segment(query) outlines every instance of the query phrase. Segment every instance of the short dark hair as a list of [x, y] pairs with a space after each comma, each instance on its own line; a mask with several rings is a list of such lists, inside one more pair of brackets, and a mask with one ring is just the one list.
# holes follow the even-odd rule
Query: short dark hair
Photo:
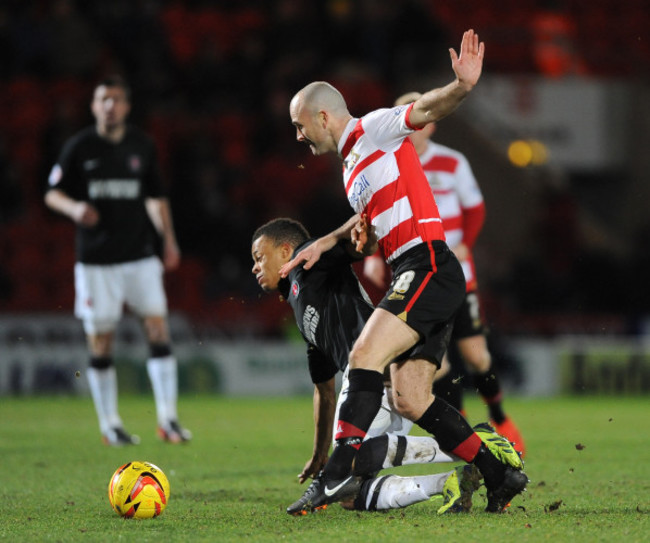
[[282, 243], [289, 243], [294, 248], [308, 240], [310, 237], [308, 232], [304, 226], [298, 221], [290, 218], [276, 218], [259, 227], [253, 234], [252, 241], [253, 242], [262, 236], [265, 236], [274, 242], [275, 246]]
[[118, 87], [123, 89], [125, 93], [127, 100], [131, 100], [131, 90], [130, 86], [124, 77], [118, 74], [111, 74], [106, 76], [96, 82], [95, 89], [101, 86], [112, 87]]

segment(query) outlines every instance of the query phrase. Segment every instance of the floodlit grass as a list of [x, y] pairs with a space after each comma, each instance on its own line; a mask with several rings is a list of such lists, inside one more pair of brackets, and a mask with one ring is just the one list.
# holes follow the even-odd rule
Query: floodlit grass
[[[508, 398], [506, 405], [527, 439], [526, 471], [531, 480], [526, 496], [516, 498], [506, 515], [488, 515], [482, 511], [485, 504], [484, 489], [478, 491], [470, 515], [438, 517], [438, 500], [388, 512], [368, 513], [346, 512], [336, 505], [321, 513], [299, 518], [289, 517], [283, 510], [304, 491], [295, 478], [312, 450], [311, 397], [269, 398], [181, 397], [181, 419], [195, 434], [190, 444], [174, 446], [159, 442], [155, 436], [154, 407], [151, 397], [129, 396], [121, 398], [120, 409], [128, 430], [142, 436], [141, 446], [115, 449], [101, 445], [91, 399], [70, 397], [0, 398], [0, 541], [282, 541], [433, 541], [607, 541], [641, 542], [650, 539], [650, 433], [647, 425], [650, 403], [646, 398], [589, 397], [533, 400]], [[164, 469], [171, 483], [171, 498], [165, 513], [157, 519], [138, 521], [120, 519], [112, 510], [105, 493], [111, 473], [122, 463], [135, 459], [151, 461]], [[467, 402], [468, 414], [474, 424], [486, 417], [484, 407], [473, 399]], [[405, 467], [395, 471], [402, 474], [444, 471], [446, 465]]]

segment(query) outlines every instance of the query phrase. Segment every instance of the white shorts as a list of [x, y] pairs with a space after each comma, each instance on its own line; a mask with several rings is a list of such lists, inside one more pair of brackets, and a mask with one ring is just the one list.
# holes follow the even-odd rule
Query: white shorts
[[[389, 392], [385, 387], [384, 389], [380, 408], [367, 433], [365, 439], [371, 438], [386, 434], [403, 435], [408, 435], [414, 423], [408, 419], [400, 415], [394, 410], [389, 402], [388, 397]], [[349, 366], [343, 374], [341, 386], [341, 390], [338, 397], [334, 422], [334, 433], [338, 425], [340, 407], [347, 397], [349, 386], [348, 374]]]
[[84, 329], [87, 334], [101, 333], [113, 331], [122, 316], [125, 303], [132, 312], [141, 317], [167, 315], [167, 302], [163, 282], [163, 265], [157, 257], [153, 256], [141, 260], [111, 265], [93, 265], [76, 262], [75, 267], [75, 315], [83, 321]]

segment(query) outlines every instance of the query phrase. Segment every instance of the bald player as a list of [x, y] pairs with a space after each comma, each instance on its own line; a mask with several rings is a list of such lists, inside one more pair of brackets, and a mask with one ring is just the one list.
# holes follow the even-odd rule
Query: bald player
[[[364, 326], [349, 355], [349, 387], [347, 399], [341, 406], [336, 433], [336, 446], [323, 471], [323, 484], [308, 506], [312, 510], [358, 492], [358, 482], [350, 472], [355, 456], [381, 404], [384, 370], [390, 365], [393, 401], [398, 412], [434, 436], [443, 450], [477, 466], [484, 478], [488, 499], [487, 512], [501, 512], [514, 497], [525, 489], [527, 480], [520, 457], [514, 451], [506, 456], [484, 444], [461, 414], [444, 400], [432, 394], [432, 384], [449, 342], [454, 316], [465, 296], [465, 281], [461, 266], [447, 245], [439, 212], [409, 135], [454, 111], [477, 83], [482, 70], [484, 47], [473, 30], [464, 33], [459, 54], [449, 49], [455, 80], [444, 87], [431, 90], [410, 105], [374, 111], [360, 118], [352, 117], [340, 92], [327, 82], [314, 82], [299, 91], [290, 102], [290, 114], [298, 142], [307, 143], [315, 155], [337, 153], [343, 160], [343, 183], [350, 204], [356, 213], [367, 217], [377, 234], [380, 251], [392, 270], [394, 278], [390, 287]], [[301, 263], [307, 270], [319, 260], [321, 254], [349, 235], [349, 229], [339, 228], [300, 251], [280, 270], [284, 276]]]

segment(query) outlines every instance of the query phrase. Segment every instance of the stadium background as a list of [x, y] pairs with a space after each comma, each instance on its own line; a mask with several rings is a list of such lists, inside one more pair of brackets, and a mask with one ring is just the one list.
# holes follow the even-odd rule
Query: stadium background
[[[440, 123], [436, 139], [467, 154], [486, 197], [488, 217], [476, 249], [482, 298], [495, 357], [509, 388], [524, 394], [649, 392], [650, 388], [649, 252], [650, 222], [647, 216], [650, 126], [650, 36], [650, 6], [648, 0], [601, 0], [379, 1], [325, 0], [139, 1], [7, 0], [0, 5], [0, 299], [0, 393], [85, 392], [85, 381], [73, 377], [87, 359], [81, 327], [72, 317], [73, 225], [45, 209], [42, 200], [46, 177], [65, 139], [92, 120], [88, 109], [93, 83], [107, 72], [123, 72], [134, 88], [131, 121], [150, 132], [159, 147], [184, 260], [179, 271], [167, 277], [175, 350], [181, 363], [182, 389], [237, 394], [283, 394], [310, 390], [302, 349], [286, 306], [274, 296], [261, 296], [250, 272], [250, 235], [258, 224], [280, 215], [298, 218], [317, 236], [340, 224], [351, 213], [341, 191], [337, 159], [313, 158], [305, 147], [296, 144], [288, 115], [288, 102], [295, 91], [316, 78], [330, 81], [344, 93], [355, 116], [389, 104], [401, 92], [444, 84], [451, 79], [447, 48], [458, 47], [463, 29], [474, 28], [487, 45], [484, 75], [477, 89], [457, 113]], [[142, 364], [147, 350], [133, 320], [124, 320], [116, 353], [122, 389], [148, 389]]]

